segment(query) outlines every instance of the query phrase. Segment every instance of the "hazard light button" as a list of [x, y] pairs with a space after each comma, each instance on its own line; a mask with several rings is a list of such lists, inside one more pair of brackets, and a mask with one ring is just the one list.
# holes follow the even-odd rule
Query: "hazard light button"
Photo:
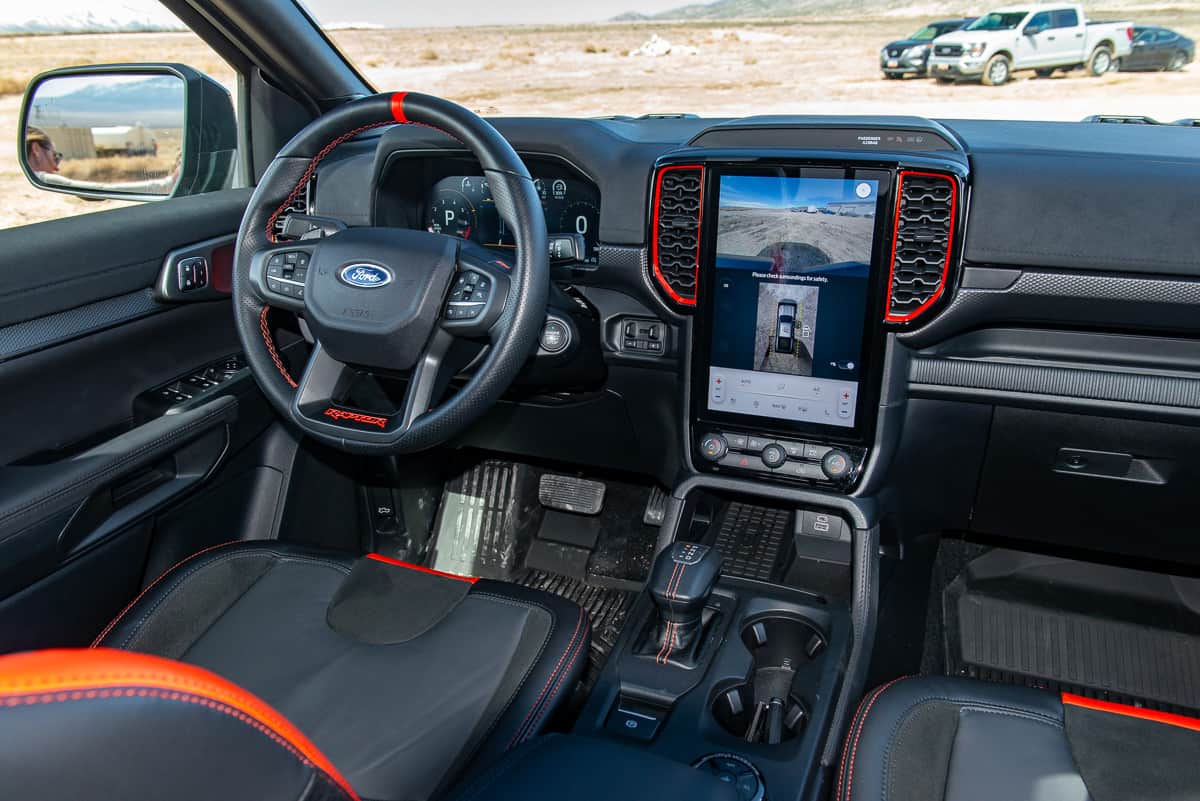
[[771, 470], [762, 460], [759, 456], [752, 454], [731, 452], [718, 461], [721, 466], [749, 470], [765, 472], [769, 473]]

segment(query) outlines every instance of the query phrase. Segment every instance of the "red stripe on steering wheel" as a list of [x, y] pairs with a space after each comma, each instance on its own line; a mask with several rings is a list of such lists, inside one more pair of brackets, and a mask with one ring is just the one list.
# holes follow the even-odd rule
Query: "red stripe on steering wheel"
[[407, 117], [404, 111], [404, 101], [408, 92], [397, 92], [392, 95], [391, 102], [391, 109], [393, 117], [398, 123], [406, 123], [410, 122]]

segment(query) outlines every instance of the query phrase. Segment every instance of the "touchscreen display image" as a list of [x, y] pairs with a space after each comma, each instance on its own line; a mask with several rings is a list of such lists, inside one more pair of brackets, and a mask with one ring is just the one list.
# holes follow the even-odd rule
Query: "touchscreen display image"
[[789, 423], [809, 423], [850, 428], [855, 426], [867, 299], [879, 188], [876, 180], [726, 175], [720, 176], [708, 394], [708, 410], [770, 418]]

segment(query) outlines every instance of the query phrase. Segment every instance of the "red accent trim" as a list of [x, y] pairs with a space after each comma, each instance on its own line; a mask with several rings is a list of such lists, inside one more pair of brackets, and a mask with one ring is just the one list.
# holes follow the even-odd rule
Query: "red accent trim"
[[375, 553], [368, 553], [366, 558], [379, 562], [445, 578], [466, 582], [470, 584], [475, 584], [479, 579], [476, 577], [462, 576], [433, 569], [398, 560]]
[[[865, 725], [867, 716], [877, 699], [889, 688], [900, 681], [908, 677], [904, 676], [892, 680], [873, 691], [862, 699], [852, 721], [851, 730], [848, 734], [843, 750], [842, 759], [842, 769], [839, 773], [839, 781], [835, 798], [841, 801], [849, 801], [851, 797], [855, 759], [860, 736]], [[842, 795], [843, 781], [845, 781], [845, 796]]]
[[214, 290], [223, 294], [230, 294], [232, 290], [232, 278], [235, 248], [232, 243], [215, 248], [211, 253], [210, 276], [210, 285]]
[[286, 382], [292, 389], [296, 389], [298, 385], [292, 378], [284, 365], [280, 356], [277, 351], [267, 323], [267, 319], [270, 306], [264, 306], [260, 315], [260, 331], [262, 336], [267, 350], [276, 367]]
[[1064, 705], [1070, 705], [1175, 726], [1194, 731], [1200, 732], [1200, 719], [1186, 716], [1084, 697], [1064, 692], [1061, 696], [1061, 700]]
[[[906, 170], [899, 173], [896, 188], [896, 200], [889, 274], [885, 299], [885, 321], [895, 323], [912, 321], [940, 299], [946, 289], [954, 247], [954, 238], [957, 215], [958, 181], [946, 174]], [[947, 252], [941, 281], [938, 288], [932, 297], [916, 309], [904, 315], [892, 315], [891, 310], [891, 302], [895, 273], [895, 263], [898, 239], [903, 180], [908, 176], [915, 176], [935, 178], [948, 181], [952, 189], [951, 208], [947, 238]]]
[[203, 549], [181, 560], [160, 575], [148, 585], [112, 620], [90, 645], [91, 648], [98, 648], [103, 640], [129, 611], [152, 589], [164, 579], [186, 563], [206, 553], [235, 544], [238, 541], [230, 541]]
[[661, 168], [656, 174], [652, 223], [652, 234], [651, 265], [655, 278], [673, 301], [682, 305], [695, 307], [697, 301], [694, 296], [689, 299], [678, 294], [668, 283], [659, 266], [658, 250], [659, 242], [659, 218], [660, 200], [663, 177], [667, 172], [679, 170], [700, 170], [700, 191], [697, 224], [697, 240], [695, 274], [697, 289], [701, 247], [700, 234], [702, 224], [705, 169], [704, 165], [674, 165]]
[[231, 716], [261, 732], [288, 750], [307, 766], [323, 772], [351, 798], [359, 798], [351, 786], [323, 753], [284, 716], [253, 694], [199, 667], [148, 655], [111, 649], [52, 649], [11, 655], [0, 658], [0, 706], [8, 707], [107, 698], [152, 698], [198, 704]]
[[404, 101], [408, 92], [397, 92], [392, 94], [391, 99], [391, 111], [394, 121], [406, 124], [410, 122], [405, 113], [404, 108]]
[[331, 419], [336, 421], [343, 420], [360, 423], [366, 425], [378, 426], [381, 430], [386, 428], [388, 421], [386, 417], [375, 416], [358, 413], [332, 407], [328, 407], [322, 414]]

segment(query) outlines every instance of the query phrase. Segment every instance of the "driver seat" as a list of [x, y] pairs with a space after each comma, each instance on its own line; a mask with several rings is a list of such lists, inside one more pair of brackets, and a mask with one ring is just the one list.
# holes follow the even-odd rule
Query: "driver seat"
[[219, 545], [188, 558], [154, 581], [100, 635], [89, 650], [31, 652], [0, 658], [0, 783], [43, 799], [240, 798], [320, 801], [353, 798], [421, 800], [440, 795], [467, 771], [473, 772], [540, 732], [583, 673], [591, 630], [584, 610], [560, 597], [508, 583], [452, 576], [374, 555], [361, 558], [271, 541]]

